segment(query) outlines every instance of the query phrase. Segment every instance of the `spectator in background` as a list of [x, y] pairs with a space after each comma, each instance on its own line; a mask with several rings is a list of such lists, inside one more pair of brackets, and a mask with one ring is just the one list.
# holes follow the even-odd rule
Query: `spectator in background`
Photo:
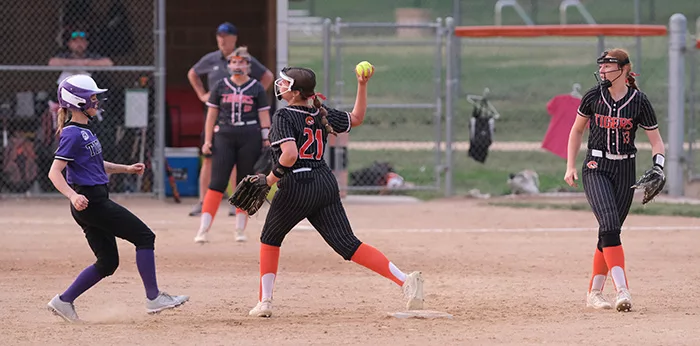
[[[202, 103], [208, 102], [209, 96], [209, 91], [213, 89], [217, 82], [231, 76], [228, 66], [228, 56], [232, 54], [236, 47], [238, 35], [237, 28], [232, 24], [227, 22], [218, 26], [216, 33], [218, 49], [203, 56], [188, 72], [187, 76], [190, 83]], [[193, 208], [189, 215], [196, 216], [201, 215], [203, 194], [208, 190], [211, 174], [211, 156], [202, 154], [200, 144], [200, 152], [204, 157], [199, 179], [199, 188], [200, 200]], [[251, 57], [249, 77], [260, 81], [265, 90], [269, 90], [274, 80], [274, 76], [271, 71], [259, 62], [255, 57]], [[235, 184], [236, 171], [235, 166], [229, 180]], [[201, 79], [201, 75], [207, 75], [207, 90]], [[235, 216], [235, 207], [231, 206], [228, 215]], [[207, 107], [203, 106], [203, 113], [206, 118]], [[204, 131], [202, 131], [201, 140], [203, 145], [204, 139]], [[217, 143], [213, 143], [214, 148]]]
[[[110, 58], [101, 56], [95, 53], [89, 52], [87, 49], [89, 45], [86, 32], [82, 31], [73, 31], [67, 42], [68, 51], [60, 53], [50, 59], [48, 65], [51, 66], [113, 66], [114, 64]], [[57, 80], [57, 84], [67, 77], [76, 74], [85, 74], [90, 75], [90, 73], [83, 71], [63, 71]]]
[[4, 158], [2, 168], [2, 173], [4, 176], [5, 183], [11, 192], [23, 193], [30, 189], [37, 176], [37, 155], [35, 152], [33, 143], [29, 140], [20, 131], [16, 131], [10, 136], [9, 143], [4, 149]]

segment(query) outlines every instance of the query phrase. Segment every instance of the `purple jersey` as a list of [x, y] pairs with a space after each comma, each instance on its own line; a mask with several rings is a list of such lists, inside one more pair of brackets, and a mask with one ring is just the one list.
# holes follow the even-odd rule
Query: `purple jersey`
[[104, 167], [104, 162], [102, 154], [102, 148], [100, 142], [87, 125], [72, 122], [65, 126], [62, 130], [58, 147], [55, 153], [55, 159], [60, 160], [67, 161], [67, 172], [66, 177], [68, 184], [86, 186], [91, 186], [107, 184], [109, 180]]

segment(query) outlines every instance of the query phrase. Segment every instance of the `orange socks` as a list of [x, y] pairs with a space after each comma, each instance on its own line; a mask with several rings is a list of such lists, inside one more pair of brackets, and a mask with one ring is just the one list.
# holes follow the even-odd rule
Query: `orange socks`
[[601, 290], [602, 292], [607, 277], [608, 269], [603, 252], [596, 248], [593, 261], [593, 271], [589, 286], [589, 292], [592, 290]]
[[266, 299], [272, 299], [272, 294], [279, 262], [280, 251], [280, 247], [263, 244], [261, 242], [260, 253], [260, 276], [259, 297], [259, 301]]
[[615, 286], [618, 291], [622, 288], [628, 288], [626, 275], [624, 270], [625, 266], [624, 252], [621, 244], [613, 247], [607, 247], [603, 248], [603, 252], [606, 264], [610, 271]]
[[369, 245], [362, 243], [350, 260], [365, 267], [393, 281], [400, 286], [402, 286], [406, 278], [406, 274], [399, 270], [394, 264], [389, 261], [385, 255], [375, 248]]
[[203, 200], [202, 213], [209, 213], [213, 219], [217, 212], [221, 201], [223, 197], [223, 193], [214, 190], [208, 189]]
[[200, 228], [199, 232], [208, 232], [212, 224], [214, 218], [219, 207], [219, 206], [224, 193], [208, 189], [203, 199], [202, 212], [200, 219]]

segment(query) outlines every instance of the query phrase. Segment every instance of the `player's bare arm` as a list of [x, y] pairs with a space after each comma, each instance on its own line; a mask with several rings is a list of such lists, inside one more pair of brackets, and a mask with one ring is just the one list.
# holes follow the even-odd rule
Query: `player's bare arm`
[[[281, 144], [280, 146], [282, 153], [279, 159], [279, 165], [286, 167], [291, 167], [295, 164], [298, 157], [298, 150], [295, 141], [289, 141]], [[268, 185], [271, 186], [278, 182], [280, 179], [271, 172], [267, 175], [266, 180]]]
[[658, 128], [654, 129], [645, 131], [648, 137], [652, 150], [652, 156], [659, 154], [665, 155], [665, 146], [662, 138]]
[[[267, 109], [258, 112], [258, 117], [260, 122], [260, 126], [262, 130], [267, 129], [267, 134], [269, 134], [269, 130], [271, 126], [271, 121], [269, 109]], [[269, 146], [270, 142], [265, 133], [263, 133], [263, 145], [265, 146]]]
[[564, 179], [570, 186], [574, 187], [578, 186], [575, 181], [578, 180], [578, 177], [575, 165], [576, 165], [576, 158], [582, 142], [582, 137], [585, 130], [588, 126], [589, 118], [578, 115], [570, 132], [568, 144], [567, 157], [567, 168]]
[[86, 208], [88, 204], [88, 200], [83, 196], [76, 193], [67, 183], [62, 173], [68, 162], [61, 160], [54, 160], [49, 171], [48, 177], [59, 192], [69, 199], [75, 208], [80, 211]]
[[118, 164], [106, 161], [104, 161], [105, 171], [110, 174], [117, 173], [143, 174], [145, 167], [144, 163], [137, 163], [132, 165], [128, 165]]
[[358, 82], [358, 86], [356, 98], [353, 110], [350, 114], [352, 127], [356, 127], [362, 124], [366, 113], [367, 105], [367, 83], [374, 73], [374, 67], [372, 66], [367, 74], [361, 74], [356, 71], [356, 75]]
[[205, 138], [204, 143], [201, 151], [205, 154], [211, 154], [212, 141], [213, 137], [213, 131], [215, 124], [217, 118], [219, 114], [219, 110], [213, 107], [209, 107], [207, 113], [205, 124]]

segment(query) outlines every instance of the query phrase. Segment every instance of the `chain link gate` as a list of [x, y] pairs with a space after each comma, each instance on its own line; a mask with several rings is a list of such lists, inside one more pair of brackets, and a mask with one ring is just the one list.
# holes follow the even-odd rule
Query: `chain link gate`
[[333, 23], [327, 18], [323, 24], [323, 55], [324, 91], [333, 107], [352, 112], [356, 91], [355, 65], [366, 59], [375, 66], [375, 75], [368, 85], [368, 102], [367, 113], [363, 126], [353, 129], [349, 135], [340, 135], [326, 153], [326, 158], [338, 177], [341, 191], [355, 193], [402, 193], [419, 190], [441, 190], [443, 140], [443, 53], [446, 30], [441, 19], [428, 23], [409, 24], [389, 23], [347, 23], [338, 18]]

